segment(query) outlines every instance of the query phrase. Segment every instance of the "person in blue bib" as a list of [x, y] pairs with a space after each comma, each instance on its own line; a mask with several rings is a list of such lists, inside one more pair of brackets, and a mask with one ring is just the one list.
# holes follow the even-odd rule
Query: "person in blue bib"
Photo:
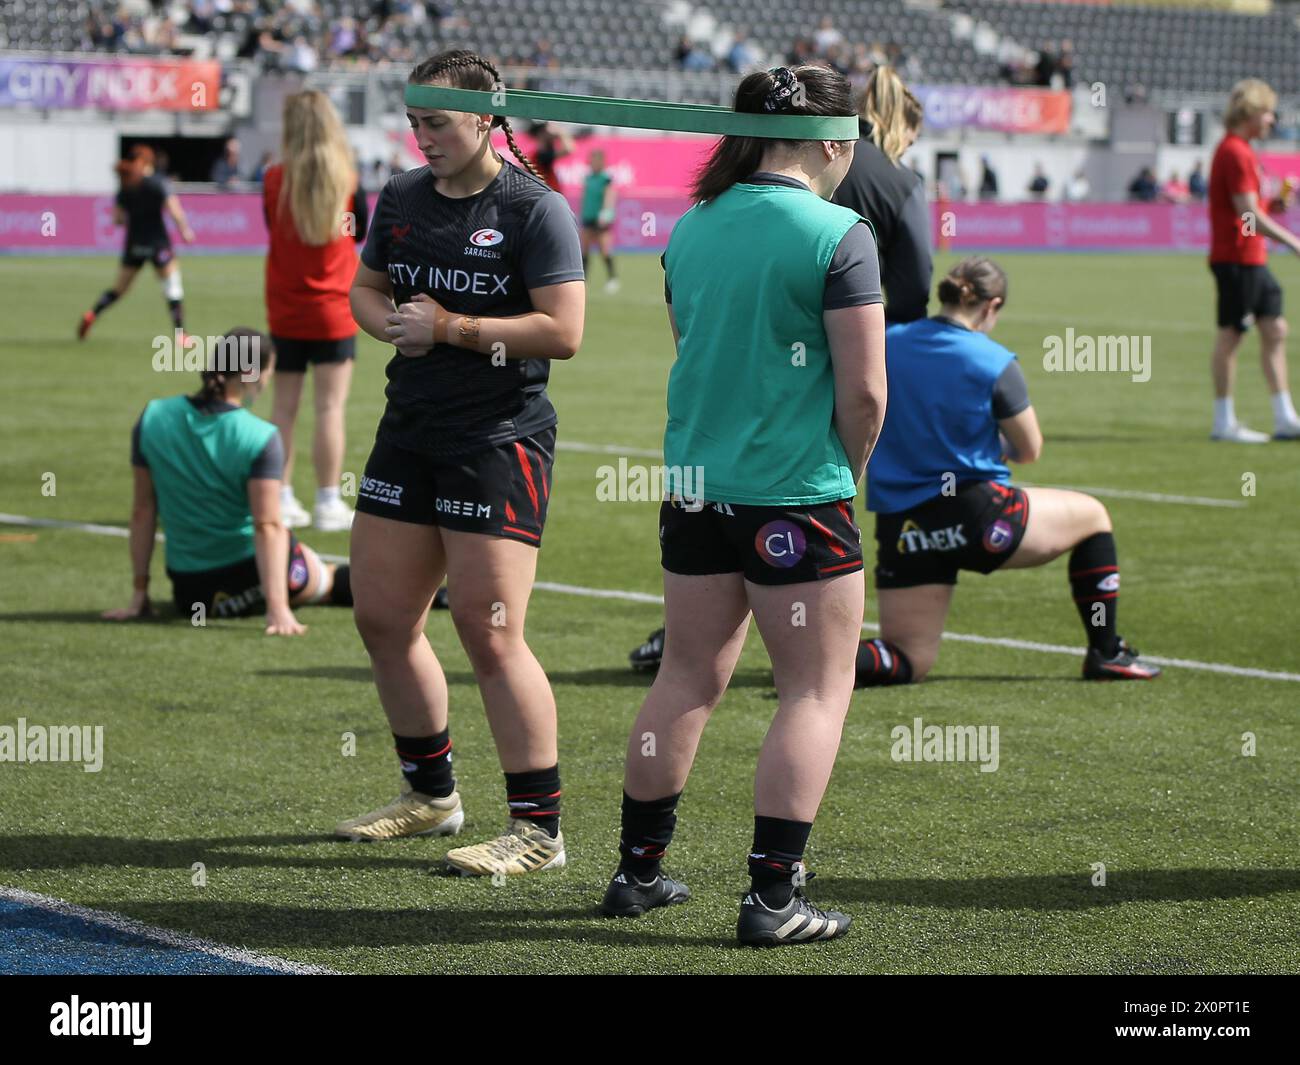
[[[661, 667], [632, 728], [627, 750], [619, 863], [600, 908], [609, 916], [633, 916], [687, 899], [687, 887], [662, 873], [661, 865], [702, 730], [729, 683], [753, 615], [771, 660], [779, 705], [757, 760], [749, 889], [741, 903], [736, 935], [742, 944], [785, 945], [839, 938], [851, 919], [815, 908], [802, 893], [804, 849], [832, 770], [852, 690], [864, 595], [860, 534], [852, 516], [856, 488], [885, 414], [884, 316], [876, 247], [871, 227], [856, 212], [829, 201], [852, 161], [855, 140], [779, 140], [724, 136], [693, 183], [694, 206], [675, 225], [664, 256], [669, 320], [677, 350], [667, 394], [665, 499], [659, 516], [667, 630]], [[803, 65], [749, 74], [735, 92], [736, 112], [848, 116], [855, 114], [848, 80], [827, 66]]]
[[1120, 572], [1110, 516], [1102, 502], [1079, 491], [1012, 486], [1007, 462], [1028, 463], [1038, 459], [1044, 442], [1016, 355], [989, 337], [1007, 300], [1007, 277], [995, 262], [976, 255], [959, 262], [939, 284], [940, 315], [890, 327], [886, 332], [891, 404], [868, 468], [867, 507], [876, 514], [877, 562], [874, 579], [879, 597], [880, 637], [861, 642], [857, 658], [857, 687], [920, 682], [933, 666], [960, 570], [982, 573], [1044, 565], [1069, 551], [1069, 581], [1088, 642], [1082, 673], [1087, 679], [1151, 679], [1161, 670], [1145, 661], [1115, 631]]
[[105, 620], [126, 620], [150, 615], [149, 574], [159, 518], [165, 531], [166, 566], [177, 612], [201, 624], [209, 617], [229, 618], [265, 614], [267, 635], [298, 635], [305, 631], [291, 607], [319, 603], [352, 606], [349, 568], [323, 562], [312, 549], [297, 541], [280, 522], [280, 490], [285, 454], [277, 427], [243, 407], [259, 394], [273, 370], [273, 350], [267, 337], [243, 327], [230, 330], [210, 351], [200, 393], [150, 401], [132, 431], [131, 460], [134, 470], [134, 495], [129, 537], [134, 583], [129, 606], [104, 612]]

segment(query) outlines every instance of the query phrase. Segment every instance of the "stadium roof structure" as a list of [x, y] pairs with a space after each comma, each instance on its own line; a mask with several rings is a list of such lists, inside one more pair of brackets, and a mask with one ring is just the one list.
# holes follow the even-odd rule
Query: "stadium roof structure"
[[594, 125], [765, 138], [811, 140], [856, 140], [860, 134], [858, 116], [824, 116], [740, 113], [723, 106], [598, 97], [502, 88], [493, 92], [419, 84], [406, 85], [404, 100], [408, 106]]

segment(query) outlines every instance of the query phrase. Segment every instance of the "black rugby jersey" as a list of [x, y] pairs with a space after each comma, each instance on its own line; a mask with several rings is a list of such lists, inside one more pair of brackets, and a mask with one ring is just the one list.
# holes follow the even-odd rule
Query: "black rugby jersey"
[[163, 218], [163, 208], [169, 192], [163, 180], [155, 174], [147, 176], [134, 185], [120, 190], [115, 201], [127, 215], [125, 246], [130, 247], [169, 245], [170, 241]]
[[[361, 261], [370, 269], [387, 273], [398, 307], [423, 291], [451, 313], [505, 318], [534, 310], [527, 290], [585, 278], [576, 222], [565, 198], [522, 169], [505, 162], [491, 184], [474, 196], [453, 199], [438, 192], [428, 166], [397, 174], [383, 187]], [[387, 365], [387, 405], [377, 437], [393, 445], [437, 457], [479, 450], [525, 437], [556, 424], [556, 414], [545, 392], [550, 366], [549, 359], [507, 359], [495, 366], [491, 356], [448, 344], [437, 344], [428, 355], [412, 358], [396, 353]]]

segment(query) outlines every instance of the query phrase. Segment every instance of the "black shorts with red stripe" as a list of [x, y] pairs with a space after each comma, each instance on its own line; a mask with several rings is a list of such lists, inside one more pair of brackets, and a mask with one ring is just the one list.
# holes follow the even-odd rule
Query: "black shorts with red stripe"
[[400, 521], [508, 538], [539, 547], [545, 523], [554, 458], [556, 430], [554, 426], [527, 437], [468, 454], [436, 459], [377, 439], [358, 487], [357, 511]]
[[743, 572], [745, 579], [760, 585], [782, 585], [829, 579], [863, 569], [860, 531], [854, 520], [852, 498], [830, 503], [804, 507], [763, 506], [705, 502], [664, 501], [660, 513], [660, 538], [663, 569], [683, 576]]
[[955, 585], [960, 570], [989, 574], [1001, 567], [1020, 545], [1028, 522], [1028, 496], [1022, 489], [992, 481], [975, 481], [958, 484], [953, 495], [939, 495], [908, 511], [876, 515], [877, 562], [874, 579], [877, 588], [904, 588], [930, 584]]

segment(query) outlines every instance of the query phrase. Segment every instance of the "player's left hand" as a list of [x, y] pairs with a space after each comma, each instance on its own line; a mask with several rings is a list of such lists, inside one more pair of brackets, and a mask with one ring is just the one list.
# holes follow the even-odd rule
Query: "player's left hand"
[[426, 354], [437, 341], [437, 329], [448, 316], [439, 303], [425, 293], [419, 293], [388, 316], [385, 330], [391, 341], [403, 355], [416, 356]]
[[195, 239], [195, 235], [192, 229], [187, 226], [181, 232], [182, 239], [185, 243], [190, 244], [194, 243]]

